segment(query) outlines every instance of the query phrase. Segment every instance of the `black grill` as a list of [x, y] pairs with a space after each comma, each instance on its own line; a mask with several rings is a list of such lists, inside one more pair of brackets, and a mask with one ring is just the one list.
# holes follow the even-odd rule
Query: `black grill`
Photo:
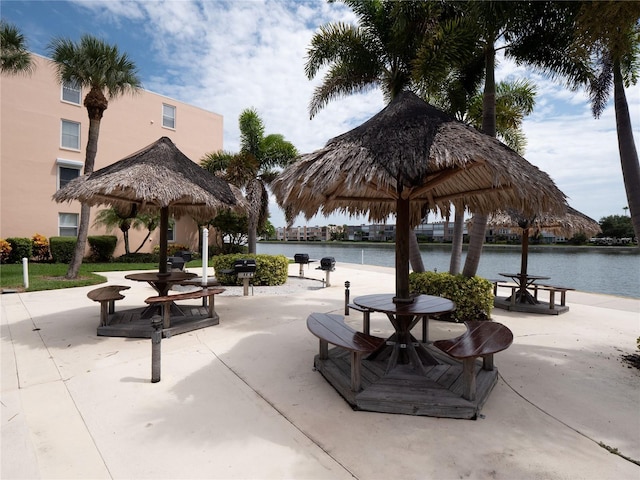
[[255, 259], [242, 259], [234, 261], [234, 270], [236, 274], [241, 273], [255, 273], [257, 268]]
[[295, 263], [302, 264], [308, 264], [309, 262], [309, 255], [307, 254], [298, 253], [294, 255], [294, 259]]
[[320, 269], [323, 270], [327, 271], [331, 271], [335, 270], [335, 258], [333, 257], [323, 257], [320, 261]]

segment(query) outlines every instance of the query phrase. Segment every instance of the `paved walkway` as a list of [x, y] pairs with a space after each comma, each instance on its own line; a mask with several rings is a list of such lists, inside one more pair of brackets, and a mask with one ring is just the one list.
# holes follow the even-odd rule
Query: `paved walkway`
[[[513, 329], [515, 344], [495, 357], [501, 377], [477, 421], [429, 418], [353, 411], [312, 367], [318, 340], [306, 331], [305, 318], [312, 311], [344, 313], [344, 281], [351, 281], [351, 295], [394, 291], [393, 269], [342, 264], [331, 275], [331, 287], [318, 289], [317, 281], [283, 295], [223, 296], [216, 299], [220, 325], [166, 339], [162, 343], [162, 381], [151, 384], [151, 341], [96, 336], [100, 307], [85, 297], [89, 287], [2, 296], [2, 393], [1, 479], [199, 478], [296, 479], [444, 479], [455, 478], [542, 479], [547, 478], [640, 479], [640, 466], [602, 447], [607, 446], [636, 461], [640, 460], [640, 372], [621, 361], [621, 355], [636, 352], [636, 339], [640, 334], [640, 300], [569, 291], [570, 312], [557, 317], [494, 310], [493, 318]], [[108, 273], [110, 284], [131, 284], [117, 308], [141, 306], [152, 288], [123, 279], [125, 272]], [[431, 339], [454, 337], [465, 327], [455, 324], [431, 321]], [[391, 332], [385, 316], [372, 315], [372, 332], [381, 336]], [[324, 273], [310, 268], [305, 274], [322, 280]], [[359, 327], [361, 316], [354, 312], [346, 319]], [[291, 266], [290, 275], [298, 274], [298, 265]]]

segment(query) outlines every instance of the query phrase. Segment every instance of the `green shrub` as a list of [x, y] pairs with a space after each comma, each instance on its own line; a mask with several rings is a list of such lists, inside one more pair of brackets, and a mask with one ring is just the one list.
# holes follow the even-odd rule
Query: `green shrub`
[[32, 242], [30, 238], [15, 237], [13, 238], [7, 238], [6, 240], [9, 244], [11, 248], [7, 261], [7, 263], [21, 263], [23, 258], [31, 259], [33, 250], [32, 247]]
[[117, 243], [117, 237], [112, 235], [101, 235], [97, 236], [90, 236], [87, 238], [90, 248], [91, 256], [91, 260], [97, 262], [108, 262], [112, 260]]
[[77, 241], [77, 237], [50, 237], [49, 241], [51, 254], [54, 263], [70, 263]]
[[436, 273], [430, 272], [411, 273], [409, 279], [409, 285], [411, 293], [416, 293], [440, 296], [452, 300], [456, 305], [456, 310], [450, 314], [450, 318], [458, 322], [473, 320], [484, 320], [489, 318], [493, 307], [493, 284], [486, 279], [476, 276], [470, 278], [462, 275], [452, 275], [446, 272]]
[[225, 274], [221, 271], [227, 269], [233, 270], [234, 261], [242, 259], [256, 259], [256, 273], [251, 282], [254, 285], [264, 285], [268, 286], [281, 285], [286, 282], [288, 274], [288, 259], [283, 255], [249, 254], [230, 254], [228, 255], [221, 255], [213, 257], [212, 264], [216, 273], [216, 277], [221, 284], [226, 285], [242, 285], [242, 279], [238, 279], [234, 273], [230, 274]]
[[[189, 247], [185, 245], [176, 243], [172, 243], [167, 245], [167, 256], [169, 257], [174, 256], [176, 252], [181, 251], [190, 251]], [[160, 255], [159, 254], [160, 250], [160, 246], [156, 245], [153, 249], [153, 253]]]
[[122, 263], [152, 263], [159, 264], [159, 255], [156, 253], [129, 253], [116, 258], [116, 261]]

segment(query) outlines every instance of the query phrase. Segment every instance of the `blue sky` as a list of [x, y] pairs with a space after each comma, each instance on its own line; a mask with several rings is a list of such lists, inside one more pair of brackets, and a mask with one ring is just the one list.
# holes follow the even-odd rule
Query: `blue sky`
[[[255, 107], [266, 124], [266, 133], [281, 133], [303, 153], [320, 148], [331, 138], [360, 124], [383, 108], [382, 94], [376, 90], [332, 102], [310, 121], [307, 107], [318, 78], [310, 82], [304, 74], [305, 55], [312, 36], [321, 24], [338, 21], [355, 22], [353, 14], [341, 4], [329, 4], [323, 0], [232, 0], [226, 1], [158, 0], [136, 1], [127, 0], [27, 1], [2, 0], [1, 17], [21, 28], [32, 51], [45, 55], [48, 42], [56, 35], [77, 40], [83, 32], [99, 36], [128, 53], [137, 65], [146, 89], [216, 112], [224, 116], [224, 150], [237, 151], [239, 142], [238, 117], [244, 108]], [[537, 86], [538, 93], [535, 111], [525, 120], [524, 128], [528, 141], [526, 159], [548, 173], [567, 196], [572, 206], [597, 220], [604, 216], [623, 213], [627, 204], [617, 147], [614, 112], [612, 101], [599, 120], [593, 119], [585, 92], [572, 92], [527, 68], [503, 59], [497, 69], [497, 80], [529, 77]], [[640, 85], [626, 90], [636, 141], [640, 136]], [[334, 216], [311, 219], [310, 225], [361, 223], [367, 220]], [[270, 219], [275, 226], [284, 226], [284, 215], [273, 202]], [[300, 217], [294, 225], [307, 223]]]

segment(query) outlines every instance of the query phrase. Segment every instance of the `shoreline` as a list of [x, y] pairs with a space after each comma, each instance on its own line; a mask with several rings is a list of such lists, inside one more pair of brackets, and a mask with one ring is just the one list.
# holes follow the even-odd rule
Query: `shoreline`
[[[628, 253], [640, 254], [640, 246], [607, 246], [585, 245], [551, 244], [533, 244], [529, 243], [529, 252], [537, 248], [546, 249], [560, 249], [568, 251], [572, 249], [579, 250], [586, 250]], [[350, 247], [348, 246], [376, 247], [391, 248], [395, 247], [395, 243], [391, 242], [348, 241], [292, 241], [262, 240], [257, 244], [282, 245], [336, 245]], [[483, 249], [507, 249], [521, 251], [521, 244], [484, 244]], [[446, 243], [419, 243], [419, 248], [428, 247], [432, 247], [436, 249], [451, 249], [451, 243]], [[468, 248], [468, 244], [464, 243], [462, 247], [465, 252]]]

